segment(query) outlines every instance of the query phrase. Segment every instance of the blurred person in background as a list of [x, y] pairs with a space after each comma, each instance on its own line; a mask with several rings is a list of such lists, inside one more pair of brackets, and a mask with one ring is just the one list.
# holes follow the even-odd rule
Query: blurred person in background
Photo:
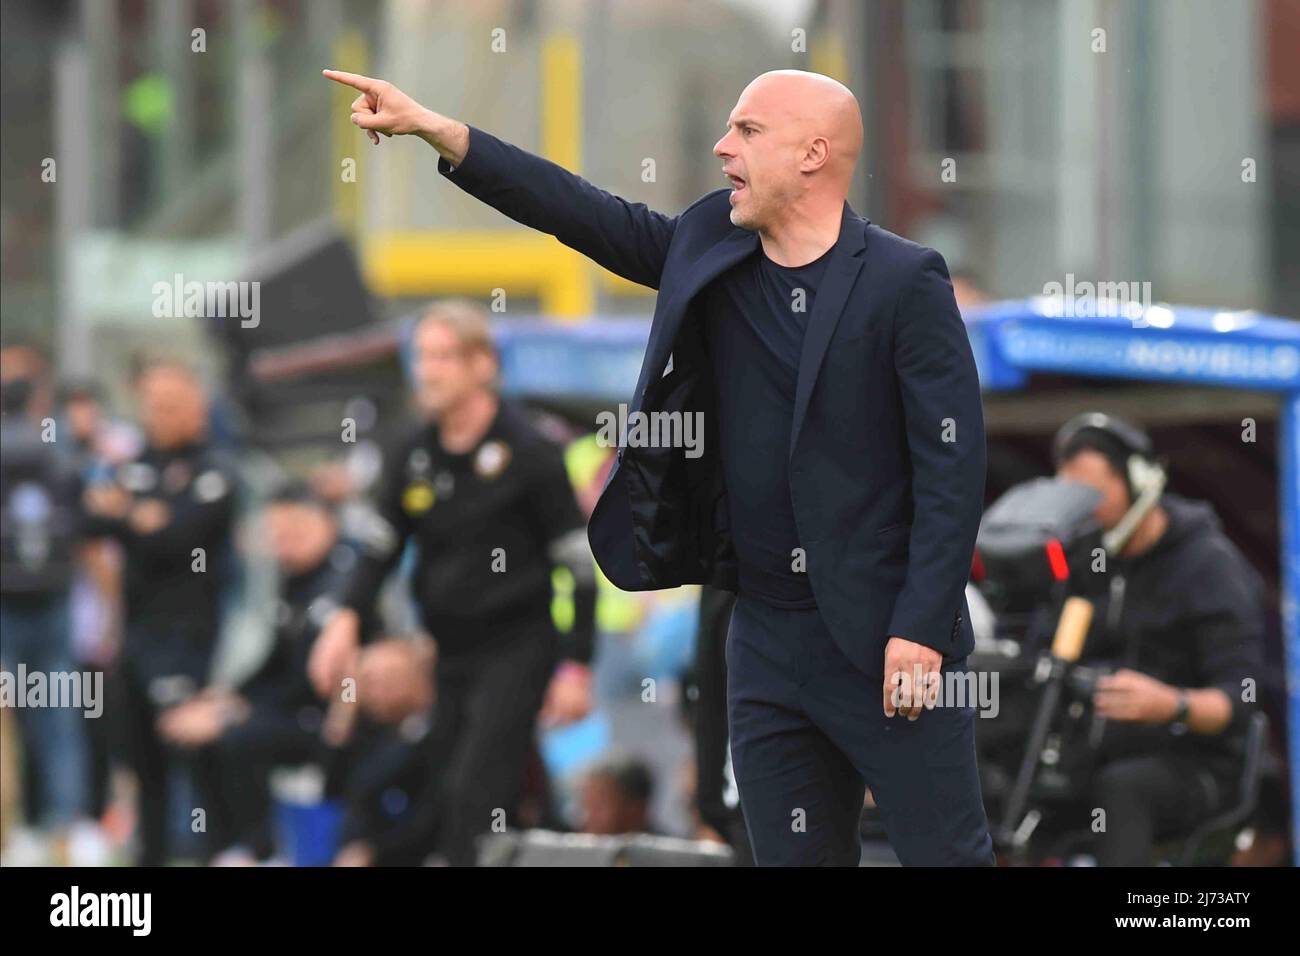
[[[52, 412], [50, 375], [45, 355], [31, 345], [13, 344], [0, 348], [0, 577], [0, 654], [10, 691], [25, 696], [35, 675], [51, 687], [77, 673], [70, 617], [70, 591], [75, 572], [82, 522], [79, 505], [81, 483], [66, 433], [60, 437]], [[13, 708], [23, 745], [22, 790], [26, 822], [35, 829], [12, 834], [9, 861], [21, 863], [48, 862], [47, 850], [61, 863], [87, 826], [88, 765], [85, 712], [93, 707], [88, 699], [82, 702], [45, 700]]]
[[959, 310], [964, 313], [987, 303], [990, 299], [978, 275], [970, 269], [952, 269], [951, 278], [955, 300]]
[[[84, 671], [112, 676], [121, 642], [123, 555], [117, 541], [102, 538], [83, 541], [79, 567], [72, 586], [71, 604], [74, 651]], [[61, 424], [70, 431], [81, 480], [87, 486], [110, 478], [113, 469], [138, 455], [144, 443], [138, 428], [109, 415], [102, 389], [93, 381], [80, 379], [64, 382], [60, 389]], [[110, 720], [90, 722], [86, 727], [89, 760], [88, 807], [91, 817], [103, 819], [110, 808], [112, 772]], [[115, 686], [110, 678], [105, 686]]]
[[430, 744], [436, 718], [435, 703], [436, 645], [428, 637], [385, 638], [368, 645], [358, 655], [356, 719], [334, 769], [345, 813], [335, 865], [344, 867], [421, 865], [434, 852], [437, 836], [436, 817], [420, 809], [439, 800], [444, 764], [430, 760]]
[[584, 773], [579, 789], [581, 809], [580, 832], [598, 835], [658, 834], [662, 832], [650, 822], [650, 806], [654, 793], [654, 779], [649, 766], [643, 761], [633, 758], [608, 760]]
[[103, 391], [94, 381], [78, 379], [64, 382], [60, 389], [61, 417], [71, 432], [74, 450], [87, 481], [92, 482], [106, 478], [109, 470], [138, 455], [143, 445], [143, 438], [138, 427], [110, 415]]
[[[426, 419], [385, 458], [375, 516], [362, 543], [362, 558], [339, 600], [341, 607], [318, 637], [310, 665], [313, 683], [321, 697], [333, 698], [351, 669], [362, 637], [360, 622], [411, 540], [418, 550], [411, 584], [424, 627], [438, 643], [438, 714], [429, 744], [429, 766], [446, 767], [439, 799], [418, 806], [426, 829], [439, 828], [441, 851], [452, 865], [473, 865], [476, 836], [489, 829], [499, 808], [513, 819], [540, 708], [546, 703], [552, 718], [566, 723], [589, 712], [595, 588], [593, 561], [560, 449], [541, 436], [519, 408], [501, 399], [495, 389], [498, 367], [486, 309], [470, 301], [447, 301], [433, 304], [415, 329], [413, 356], [417, 401]], [[552, 574], [555, 567], [566, 568], [574, 583], [575, 622], [561, 646], [551, 614]]]
[[188, 750], [202, 749], [209, 758], [217, 800], [207, 807], [209, 856], [217, 864], [236, 864], [268, 859], [274, 852], [270, 774], [277, 765], [298, 765], [320, 758], [324, 711], [307, 678], [307, 656], [320, 627], [336, 607], [332, 597], [355, 562], [355, 552], [340, 540], [334, 509], [301, 483], [290, 482], [274, 492], [263, 510], [265, 529], [279, 574], [279, 589], [271, 647], [257, 670], [236, 688], [211, 687], [164, 713], [158, 721], [162, 735], [171, 745]]
[[[1096, 605], [1082, 660], [1113, 663], [1115, 671], [1099, 678], [1093, 701], [1096, 714], [1107, 721], [1092, 779], [1091, 805], [1106, 810], [1106, 828], [1100, 835], [1098, 862], [1104, 866], [1151, 865], [1158, 839], [1189, 832], [1201, 821], [1237, 802], [1246, 730], [1256, 704], [1249, 690], [1261, 677], [1264, 594], [1261, 578], [1227, 537], [1211, 506], [1166, 491], [1137, 526], [1119, 555], [1107, 555], [1107, 567], [1082, 586]], [[1102, 494], [1094, 516], [1104, 530], [1114, 529], [1140, 494], [1142, 467], [1155, 461], [1151, 440], [1140, 429], [1116, 417], [1094, 412], [1072, 418], [1058, 432], [1053, 449], [1059, 478], [1088, 485]]]
[[[152, 359], [141, 368], [136, 385], [146, 446], [139, 454], [84, 491], [89, 534], [115, 539], [125, 555], [125, 631], [120, 666], [119, 727], [125, 758], [138, 780], [137, 827], [140, 865], [162, 865], [168, 857], [169, 800], [172, 764], [170, 751], [157, 726], [163, 712], [189, 699], [205, 685], [219, 629], [223, 590], [228, 585], [236, 475], [233, 465], [207, 443], [207, 400], [196, 373], [181, 362]], [[206, 806], [210, 776], [196, 762], [194, 780], [199, 806]]]

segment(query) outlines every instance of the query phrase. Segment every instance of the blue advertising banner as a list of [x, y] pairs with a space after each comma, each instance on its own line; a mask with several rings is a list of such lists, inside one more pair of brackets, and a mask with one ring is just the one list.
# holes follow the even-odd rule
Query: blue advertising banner
[[1022, 303], [1002, 304], [974, 312], [967, 318], [973, 341], [977, 333], [984, 343], [980, 374], [986, 388], [1019, 388], [1027, 371], [1045, 371], [1090, 376], [1163, 381], [1281, 391], [1300, 390], [1300, 323], [1246, 312], [1227, 312], [1158, 305], [1133, 313], [1101, 315], [1054, 314], [1049, 300], [1031, 300]]

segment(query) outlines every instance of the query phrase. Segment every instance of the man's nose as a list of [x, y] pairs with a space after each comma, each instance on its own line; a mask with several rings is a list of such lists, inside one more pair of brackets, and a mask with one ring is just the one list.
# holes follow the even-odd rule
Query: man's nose
[[720, 158], [726, 158], [727, 156], [734, 155], [728, 144], [732, 134], [728, 132], [716, 143], [713, 149], [714, 155]]

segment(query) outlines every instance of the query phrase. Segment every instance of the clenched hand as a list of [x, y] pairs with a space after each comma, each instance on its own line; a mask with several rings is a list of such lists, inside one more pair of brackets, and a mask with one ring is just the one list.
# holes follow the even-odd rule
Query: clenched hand
[[885, 653], [884, 714], [892, 718], [899, 711], [910, 720], [916, 720], [928, 697], [932, 700], [936, 698], [942, 660], [941, 652], [894, 635], [887, 643]]

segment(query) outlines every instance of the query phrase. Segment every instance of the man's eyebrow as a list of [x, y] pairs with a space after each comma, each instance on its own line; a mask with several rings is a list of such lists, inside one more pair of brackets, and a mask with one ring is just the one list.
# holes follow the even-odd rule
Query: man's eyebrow
[[747, 125], [762, 129], [762, 124], [750, 117], [742, 116], [732, 120], [729, 119], [726, 125], [727, 130], [733, 127], [745, 126]]

